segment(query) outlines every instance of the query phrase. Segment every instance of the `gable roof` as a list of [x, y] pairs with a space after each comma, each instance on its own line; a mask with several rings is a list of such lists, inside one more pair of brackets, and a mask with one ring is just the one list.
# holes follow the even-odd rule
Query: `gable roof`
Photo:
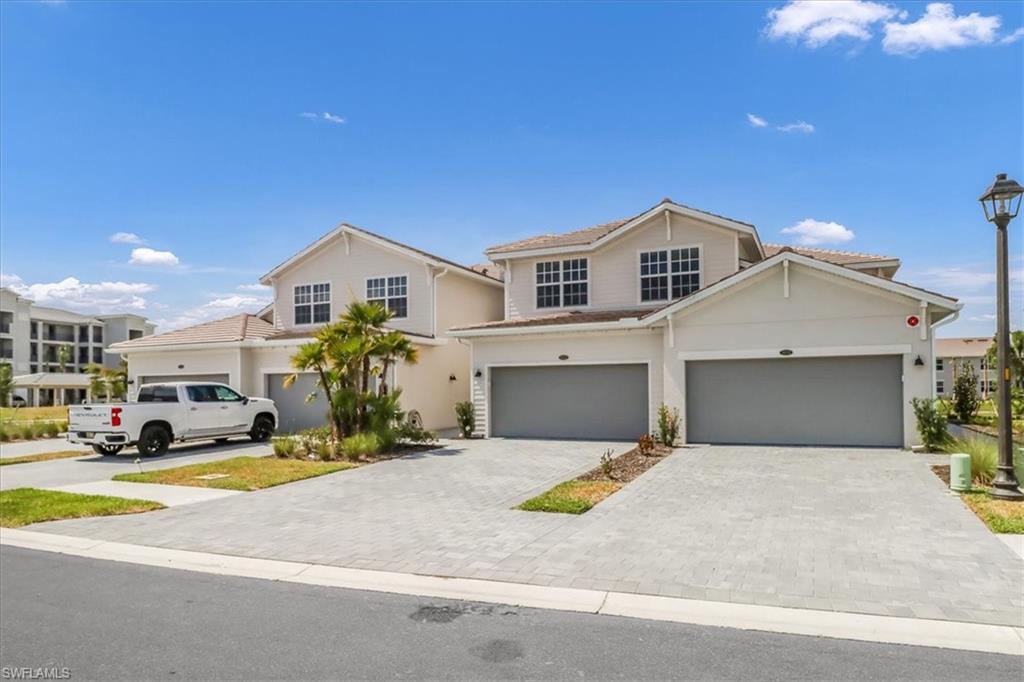
[[347, 223], [343, 223], [338, 226], [275, 267], [260, 278], [260, 284], [269, 285], [272, 278], [277, 276], [320, 248], [345, 235], [354, 235], [437, 267], [454, 268], [456, 273], [468, 276], [474, 280], [498, 286], [502, 285], [501, 279], [478, 271], [466, 266], [405, 244], [362, 228]]
[[654, 206], [634, 216], [558, 234], [544, 234], [490, 247], [484, 251], [492, 259], [529, 252], [551, 249], [564, 249], [576, 247], [596, 248], [663, 211], [668, 210], [680, 215], [691, 217], [729, 229], [733, 229], [752, 236], [758, 249], [762, 250], [755, 226], [751, 224], [674, 202], [671, 198], [666, 198]]
[[861, 253], [848, 251], [797, 246], [793, 246], [765, 243], [764, 248], [766, 258], [773, 256], [785, 249], [790, 249], [795, 252], [839, 265], [867, 264], [876, 263], [899, 262], [898, 258], [889, 256]]
[[244, 313], [154, 335], [112, 344], [109, 349], [113, 351], [133, 350], [170, 345], [230, 342], [268, 338], [275, 331], [273, 325], [255, 315]]
[[968, 338], [944, 338], [935, 340], [935, 357], [952, 358], [969, 358], [984, 357], [994, 342], [994, 337], [972, 337]]

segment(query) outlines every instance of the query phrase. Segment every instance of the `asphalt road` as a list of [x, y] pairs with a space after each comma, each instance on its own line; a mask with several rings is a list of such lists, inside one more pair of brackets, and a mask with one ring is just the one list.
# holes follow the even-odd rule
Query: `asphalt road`
[[71, 557], [4, 546], [0, 551], [0, 668], [68, 668], [72, 679], [628, 679], [885, 679], [1021, 680], [1024, 673], [1024, 658], [694, 626], [622, 618], [497, 606], [228, 577]]

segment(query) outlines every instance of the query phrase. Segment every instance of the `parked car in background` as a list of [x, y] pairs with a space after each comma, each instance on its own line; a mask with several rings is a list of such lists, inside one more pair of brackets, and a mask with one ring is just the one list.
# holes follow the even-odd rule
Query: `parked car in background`
[[124, 447], [134, 445], [143, 456], [163, 455], [172, 442], [209, 439], [220, 441], [232, 436], [247, 435], [255, 442], [266, 442], [272, 437], [278, 422], [278, 412], [272, 400], [246, 397], [223, 383], [174, 382], [144, 385], [139, 390], [137, 400], [131, 403], [77, 405], [69, 408], [68, 441], [74, 443], [90, 444], [97, 453], [108, 455], [118, 454]]

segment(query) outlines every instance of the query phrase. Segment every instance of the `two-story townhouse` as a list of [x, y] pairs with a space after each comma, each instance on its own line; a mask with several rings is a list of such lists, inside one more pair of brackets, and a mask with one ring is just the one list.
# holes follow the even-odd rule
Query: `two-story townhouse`
[[987, 355], [994, 342], [993, 337], [971, 337], [969, 338], [943, 338], [935, 340], [935, 391], [937, 396], [943, 398], [952, 398], [956, 380], [959, 374], [971, 368], [976, 375], [979, 395], [986, 400], [997, 388], [997, 368], [989, 366]]
[[204, 380], [225, 382], [245, 394], [275, 399], [280, 417], [279, 430], [289, 432], [325, 424], [324, 400], [305, 401], [308, 394], [317, 392], [315, 374], [301, 373], [292, 388], [283, 387], [283, 379], [294, 372], [289, 361], [301, 344], [309, 342], [317, 329], [338, 319], [352, 300], [378, 301], [395, 314], [388, 326], [404, 333], [418, 349], [418, 363], [395, 367], [389, 383], [402, 389], [402, 408], [418, 412], [426, 429], [446, 430], [456, 426], [454, 404], [470, 398], [469, 346], [445, 335], [447, 328], [502, 319], [503, 285], [495, 268], [476, 270], [344, 223], [268, 272], [260, 281], [273, 289], [273, 303], [256, 315], [243, 314], [137, 340], [114, 344], [112, 348], [128, 357], [129, 377], [133, 390], [146, 383], [176, 380]]
[[489, 248], [485, 253], [505, 270], [504, 320], [454, 328], [450, 333], [472, 345], [471, 366], [478, 432], [490, 436], [562, 438], [627, 439], [655, 430], [660, 405], [680, 411], [685, 442], [906, 447], [917, 441], [910, 400], [932, 396], [933, 327], [954, 318], [960, 307], [957, 300], [892, 280], [899, 259], [838, 251], [763, 245], [753, 225], [665, 200], [630, 218], [558, 235], [549, 234]]

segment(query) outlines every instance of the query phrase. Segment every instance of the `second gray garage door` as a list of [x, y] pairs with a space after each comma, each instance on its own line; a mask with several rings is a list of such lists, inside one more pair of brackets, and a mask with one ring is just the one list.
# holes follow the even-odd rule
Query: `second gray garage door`
[[509, 437], [620, 440], [633, 440], [648, 432], [648, 391], [647, 366], [638, 364], [598, 365], [499, 367], [490, 369], [491, 391], [491, 435]]
[[[267, 396], [274, 401], [279, 415], [278, 431], [282, 433], [294, 433], [305, 429], [326, 426], [328, 422], [327, 414], [328, 410], [326, 399], [316, 384], [316, 376], [312, 374], [299, 374], [294, 384], [289, 388], [284, 388], [282, 383], [287, 374], [268, 374], [267, 379]], [[316, 392], [318, 398], [311, 402], [305, 402], [306, 397], [312, 392]]]
[[794, 358], [745, 360], [691, 361], [686, 363], [687, 441], [693, 443], [863, 446], [900, 447], [903, 443], [902, 360], [901, 356], [870, 356], [866, 357]]

